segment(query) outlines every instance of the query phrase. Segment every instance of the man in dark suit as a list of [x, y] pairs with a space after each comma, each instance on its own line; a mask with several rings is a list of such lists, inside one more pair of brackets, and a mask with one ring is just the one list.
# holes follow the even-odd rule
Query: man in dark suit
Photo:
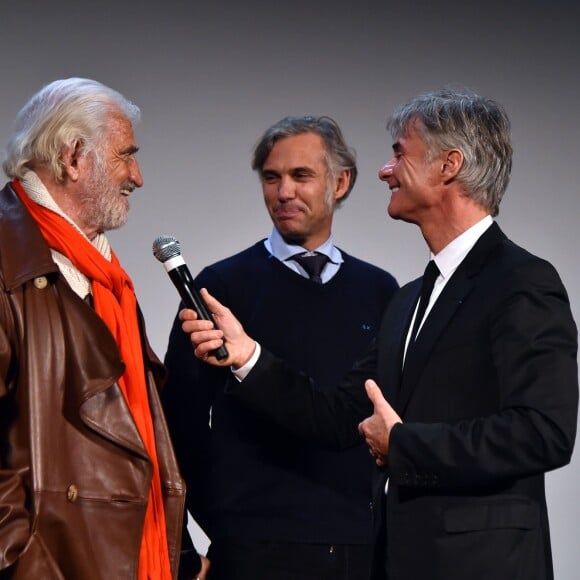
[[[509, 179], [512, 153], [509, 119], [498, 103], [469, 92], [441, 91], [419, 96], [397, 110], [388, 125], [395, 140], [393, 158], [378, 173], [391, 189], [389, 215], [418, 225], [430, 249], [432, 263], [423, 277], [403, 287], [389, 303], [375, 344], [333, 392], [317, 388], [307, 377], [295, 373], [248, 337], [227, 308], [205, 294], [221, 331], [212, 331], [189, 310], [182, 313], [184, 331], [190, 332], [196, 355], [216, 364], [208, 353], [226, 339], [236, 379], [226, 388], [231, 397], [268, 415], [293, 432], [344, 447], [363, 435], [378, 466], [376, 504], [376, 578], [458, 580], [543, 580], [553, 578], [543, 474], [570, 462], [576, 432], [578, 400], [577, 333], [564, 287], [554, 267], [508, 240], [494, 220]], [[420, 290], [433, 271], [434, 289]], [[269, 378], [270, 390], [259, 389]]]

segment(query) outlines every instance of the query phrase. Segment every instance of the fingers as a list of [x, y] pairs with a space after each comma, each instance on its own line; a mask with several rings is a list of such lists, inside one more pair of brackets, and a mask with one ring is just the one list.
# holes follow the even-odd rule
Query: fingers
[[386, 465], [386, 461], [380, 453], [380, 452], [369, 447], [369, 451], [371, 455], [375, 461], [375, 464], [380, 467]]
[[195, 312], [193, 310], [183, 309], [179, 315], [182, 320], [182, 330], [187, 334], [189, 334], [190, 340], [194, 348], [194, 352], [197, 357], [206, 361], [210, 352], [217, 349], [224, 344], [223, 331], [215, 327], [211, 321], [197, 319]]
[[386, 458], [382, 455], [381, 451], [373, 446], [372, 443], [367, 440], [367, 444], [369, 445], [369, 452], [370, 454], [373, 458], [374, 459], [377, 466], [384, 466], [386, 463]]
[[382, 391], [374, 380], [368, 379], [365, 383], [365, 388], [368, 396], [374, 407], [373, 414], [361, 422], [358, 427], [359, 432], [369, 447], [369, 451], [374, 458], [377, 465], [382, 466], [386, 464], [388, 455], [390, 434], [392, 428], [395, 423], [401, 422], [401, 420], [395, 411], [384, 397]]
[[[229, 310], [224, 306], [204, 288], [201, 288], [200, 294], [209, 310], [214, 317], [217, 316], [222, 315]], [[192, 320], [197, 320], [198, 316], [194, 309], [184, 308], [179, 313], [179, 317], [181, 321]]]
[[205, 361], [210, 357], [212, 352], [216, 350], [224, 344], [222, 340], [209, 340], [205, 341], [198, 345], [192, 341], [194, 345], [194, 353], [196, 357]]
[[210, 323], [210, 329], [190, 329], [189, 326], [198, 326], [200, 321], [195, 321], [190, 323], [184, 322], [182, 326], [184, 331], [189, 333], [192, 345], [193, 343], [195, 355], [199, 358], [206, 359], [208, 354], [212, 351], [216, 350], [224, 344], [223, 333], [221, 330], [213, 328]]
[[[211, 321], [203, 320], [195, 318], [188, 318], [188, 311], [182, 311], [185, 317], [182, 323], [182, 330], [188, 334], [193, 333], [206, 333], [210, 332], [214, 330], [220, 333], [220, 338], [222, 333], [219, 329], [216, 329]], [[207, 335], [204, 337], [207, 338]]]
[[179, 319], [184, 322], [185, 321], [197, 320], [197, 314], [194, 310], [187, 308], [181, 309], [178, 315]]

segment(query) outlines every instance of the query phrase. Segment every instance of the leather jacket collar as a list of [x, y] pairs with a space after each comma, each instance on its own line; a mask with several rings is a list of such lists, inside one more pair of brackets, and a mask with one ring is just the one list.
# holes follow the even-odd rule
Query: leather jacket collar
[[[29, 280], [38, 276], [57, 275], [59, 271], [51, 256], [50, 250], [35, 222], [21, 202], [18, 195], [8, 183], [0, 192], [0, 214], [2, 218], [2, 228], [0, 228], [0, 269], [4, 274], [4, 282], [8, 290], [12, 290]], [[1, 248], [9, 248], [8, 252], [2, 252]]]

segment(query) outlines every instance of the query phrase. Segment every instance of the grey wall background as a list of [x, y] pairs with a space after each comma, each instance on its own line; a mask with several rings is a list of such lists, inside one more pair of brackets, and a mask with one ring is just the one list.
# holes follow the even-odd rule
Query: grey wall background
[[[151, 244], [160, 233], [176, 235], [192, 273], [265, 237], [270, 228], [256, 177], [248, 167], [252, 147], [264, 128], [287, 114], [327, 114], [335, 118], [358, 153], [360, 176], [355, 191], [336, 217], [334, 232], [338, 244], [348, 251], [392, 271], [401, 284], [421, 274], [428, 255], [419, 231], [412, 225], [391, 221], [386, 212], [388, 190], [377, 178], [377, 169], [390, 158], [391, 141], [383, 126], [392, 108], [416, 93], [448, 85], [464, 85], [499, 100], [512, 119], [515, 160], [511, 184], [502, 205], [499, 223], [512, 239], [554, 263], [568, 288], [576, 320], [580, 321], [580, 277], [577, 266], [580, 173], [578, 103], [580, 59], [580, 4], [571, 0], [470, 2], [465, 0], [391, 2], [387, 0], [204, 1], [166, 0], [160, 4], [113, 0], [1, 0], [0, 7], [2, 37], [0, 55], [1, 90], [0, 139], [4, 146], [14, 117], [24, 102], [41, 86], [57, 78], [80, 76], [95, 78], [123, 92], [143, 109], [143, 121], [137, 132], [145, 186], [134, 194], [129, 224], [111, 235], [112, 245], [135, 282], [154, 349], [163, 357], [170, 326], [177, 307], [177, 295], [161, 266], [151, 255]], [[575, 580], [580, 568], [580, 504], [577, 500], [580, 465], [577, 454], [570, 465], [547, 476], [556, 579]], [[193, 534], [203, 550], [207, 540], [193, 527]]]

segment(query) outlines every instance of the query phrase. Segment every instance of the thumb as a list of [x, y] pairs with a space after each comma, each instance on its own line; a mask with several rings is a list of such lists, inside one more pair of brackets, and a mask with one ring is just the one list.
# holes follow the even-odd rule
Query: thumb
[[208, 292], [206, 288], [202, 288], [200, 291], [200, 294], [207, 306], [211, 313], [215, 315], [219, 315], [223, 313], [227, 309], [221, 303]]
[[365, 383], [365, 388], [369, 399], [372, 403], [375, 408], [379, 405], [384, 404], [385, 400], [381, 391], [376, 382], [372, 379], [368, 379]]

